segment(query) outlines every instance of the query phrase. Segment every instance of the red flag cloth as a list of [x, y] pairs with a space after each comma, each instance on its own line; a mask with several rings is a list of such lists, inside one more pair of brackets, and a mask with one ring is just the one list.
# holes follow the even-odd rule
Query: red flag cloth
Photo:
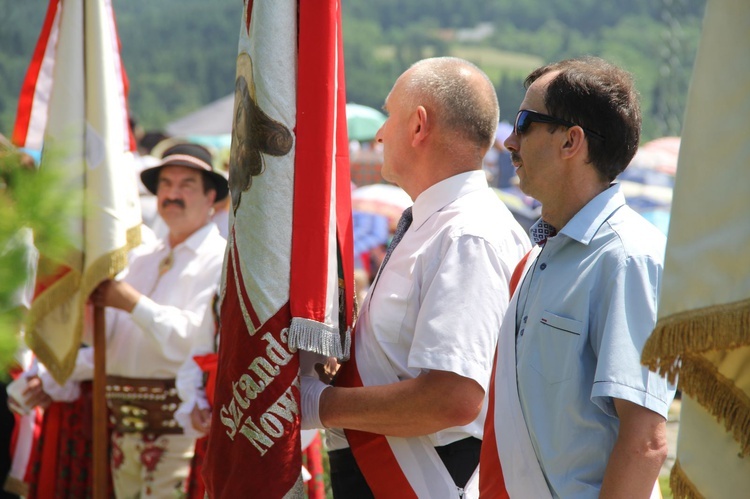
[[194, 454], [191, 464], [186, 490], [186, 499], [205, 499], [205, 488], [202, 477], [203, 462], [205, 458], [208, 437], [204, 437], [196, 440]]
[[127, 80], [121, 59], [111, 0], [50, 0], [42, 31], [23, 83], [13, 137], [16, 146], [43, 151], [40, 168], [60, 171], [60, 184], [74, 201], [77, 211], [69, 220], [69, 250], [64, 262], [54, 262], [60, 266], [39, 266], [53, 269], [50, 274], [39, 273], [38, 280], [43, 286], [38, 287], [29, 313], [25, 341], [61, 385], [73, 370], [82, 334], [85, 303], [90, 293], [101, 281], [113, 277], [127, 265], [127, 251], [140, 243], [140, 210], [133, 157], [134, 143], [129, 125], [127, 106]]
[[304, 450], [304, 464], [311, 476], [306, 485], [307, 499], [326, 499], [323, 461], [322, 456], [323, 448], [320, 433], [318, 433]]
[[205, 389], [206, 397], [210, 405], [213, 407], [216, 378], [218, 363], [218, 354], [214, 353], [209, 353], [209, 354], [198, 356], [194, 356], [193, 359], [200, 369], [205, 373], [206, 381], [204, 389]]
[[[235, 93], [235, 107], [229, 177], [233, 215], [221, 293], [221, 339], [211, 427], [203, 474], [209, 497], [278, 497], [303, 495], [299, 407], [300, 350], [341, 358], [348, 356], [347, 343], [353, 308], [353, 252], [340, 0], [313, 3], [284, 0], [271, 3], [246, 1], [241, 24]], [[340, 321], [339, 308], [347, 310]]]

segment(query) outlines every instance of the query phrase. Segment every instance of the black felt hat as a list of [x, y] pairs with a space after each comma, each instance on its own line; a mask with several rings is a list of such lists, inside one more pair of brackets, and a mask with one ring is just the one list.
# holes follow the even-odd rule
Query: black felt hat
[[156, 194], [157, 190], [159, 173], [160, 169], [165, 166], [181, 166], [207, 172], [213, 179], [216, 189], [216, 201], [220, 201], [226, 197], [228, 193], [228, 183], [226, 178], [222, 175], [214, 170], [213, 165], [213, 159], [211, 153], [204, 147], [198, 144], [186, 143], [182, 143], [173, 146], [165, 150], [162, 156], [162, 161], [154, 167], [143, 170], [140, 174], [142, 182], [151, 193]]

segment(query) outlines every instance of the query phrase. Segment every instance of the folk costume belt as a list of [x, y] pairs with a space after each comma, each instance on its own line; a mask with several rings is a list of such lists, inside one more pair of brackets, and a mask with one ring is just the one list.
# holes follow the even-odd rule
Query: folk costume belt
[[148, 433], [157, 435], [172, 434], [183, 434], [183, 429], [174, 418], [174, 413], [181, 402], [177, 393], [174, 379], [153, 379], [107, 376], [106, 397], [108, 406], [110, 410], [110, 421], [114, 426], [114, 430], [123, 433]]

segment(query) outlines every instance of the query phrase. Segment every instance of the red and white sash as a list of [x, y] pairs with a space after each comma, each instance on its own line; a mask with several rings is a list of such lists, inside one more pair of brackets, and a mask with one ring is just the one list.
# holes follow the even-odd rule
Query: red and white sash
[[[435, 498], [459, 497], [459, 492], [447, 469], [438, 455], [432, 442], [427, 436], [408, 438], [391, 437], [355, 430], [345, 430], [347, 439], [359, 466], [375, 497], [404, 498], [426, 497]], [[373, 338], [355, 334], [353, 338], [351, 360], [344, 364], [337, 379], [337, 386], [359, 387], [395, 383], [399, 381], [391, 366]], [[364, 320], [368, 308], [364, 306], [360, 320]], [[464, 497], [479, 497], [476, 493], [472, 495], [467, 493]], [[477, 483], [476, 476], [469, 481]], [[357, 366], [365, 366], [361, 371]]]
[[513, 287], [521, 281], [541, 250], [540, 246], [535, 246], [519, 264], [511, 280], [512, 297], [501, 328], [490, 386], [488, 410], [485, 422], [483, 443], [480, 462], [480, 475], [479, 484], [481, 497], [491, 498], [514, 497], [545, 498], [551, 495], [535, 454], [521, 408], [517, 390], [515, 347], [516, 311], [518, 296]]
[[[393, 437], [347, 429], [345, 433], [358, 465], [375, 497], [402, 498], [461, 498], [460, 492], [434, 447], [434, 443], [427, 436], [407, 438]], [[337, 379], [337, 386], [353, 387], [383, 385], [399, 382], [398, 376], [373, 336], [354, 333], [350, 360], [342, 366]], [[463, 498], [478, 498], [478, 472], [475, 473], [465, 488]], [[358, 321], [362, 324], [368, 320], [369, 298], [367, 298]]]

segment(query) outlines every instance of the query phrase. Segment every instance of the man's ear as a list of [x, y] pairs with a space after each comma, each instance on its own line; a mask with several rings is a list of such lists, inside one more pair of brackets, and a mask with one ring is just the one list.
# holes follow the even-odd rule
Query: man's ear
[[588, 151], [585, 133], [580, 126], [573, 126], [568, 128], [565, 136], [565, 140], [561, 148], [561, 153], [564, 159], [569, 159], [581, 153], [588, 155]]
[[432, 126], [432, 122], [428, 117], [427, 111], [424, 106], [417, 106], [414, 116], [412, 119], [412, 123], [410, 123], [412, 136], [412, 146], [417, 146], [425, 140], [429, 134]]

